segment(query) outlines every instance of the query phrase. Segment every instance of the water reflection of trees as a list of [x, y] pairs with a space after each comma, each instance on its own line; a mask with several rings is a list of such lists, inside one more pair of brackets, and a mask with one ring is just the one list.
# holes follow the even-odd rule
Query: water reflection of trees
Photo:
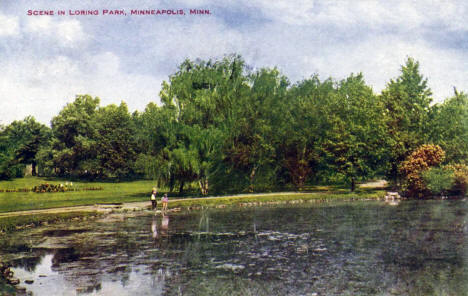
[[[468, 290], [466, 266], [466, 249], [465, 245], [466, 235], [464, 227], [467, 215], [466, 207], [459, 201], [426, 201], [422, 203], [405, 203], [406, 207], [401, 210], [392, 224], [388, 224], [388, 228], [394, 226], [386, 232], [391, 234], [386, 241], [388, 246], [387, 251], [383, 255], [384, 262], [391, 268], [398, 280], [395, 289], [418, 295], [462, 295]], [[404, 242], [398, 245], [397, 241]], [[406, 216], [408, 212], [412, 216]]]
[[11, 262], [11, 265], [15, 267], [19, 267], [25, 269], [26, 271], [33, 272], [36, 268], [37, 265], [41, 263], [42, 259], [42, 256], [38, 254], [33, 254], [35, 255], [31, 257], [27, 256], [16, 259]]

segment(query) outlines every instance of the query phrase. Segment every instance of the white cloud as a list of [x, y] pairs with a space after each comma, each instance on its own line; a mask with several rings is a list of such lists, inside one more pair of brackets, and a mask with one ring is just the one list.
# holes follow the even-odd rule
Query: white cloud
[[208, 59], [214, 57], [221, 57], [225, 54], [239, 51], [245, 47], [244, 40], [249, 38], [247, 38], [237, 31], [226, 26], [215, 19], [208, 19], [201, 22], [193, 23], [189, 25], [181, 23], [173, 23], [165, 30], [158, 30], [153, 32], [153, 37], [157, 42], [153, 43], [154, 48], [155, 58], [159, 58], [162, 60], [169, 57], [189, 58], [193, 59], [197, 58]]
[[334, 1], [310, 0], [284, 1], [256, 0], [249, 3], [265, 14], [268, 18], [288, 24], [295, 25], [332, 25], [338, 27], [346, 28], [351, 25], [363, 25], [369, 28], [382, 28], [390, 26], [394, 26], [404, 30], [411, 30], [425, 25], [437, 23], [453, 30], [468, 30], [468, 23], [465, 18], [468, 13], [468, 5], [466, 1], [425, 1], [421, 0], [417, 1], [398, 0], [392, 1], [374, 1], [370, 0], [350, 1]]
[[304, 53], [303, 58], [304, 66], [302, 70], [304, 74], [317, 69], [322, 78], [332, 76], [336, 79], [343, 79], [351, 73], [363, 72], [366, 82], [373, 87], [375, 92], [380, 92], [390, 80], [400, 75], [400, 67], [406, 61], [407, 57], [412, 57], [420, 62], [420, 71], [428, 80], [428, 86], [432, 89], [435, 101], [440, 101], [453, 95], [453, 85], [462, 91], [468, 84], [468, 59], [458, 51], [434, 48], [424, 41], [408, 41], [395, 36], [383, 36], [358, 44], [326, 48], [317, 55]]
[[2, 15], [0, 13], [0, 37], [3, 36], [14, 36], [19, 34], [19, 22], [18, 17]]
[[84, 41], [86, 40], [86, 36], [79, 21], [75, 20], [70, 20], [68, 21], [64, 21], [57, 24], [57, 35], [61, 43], [66, 46], [73, 46], [75, 43]]
[[130, 110], [143, 110], [149, 101], [158, 101], [158, 95], [162, 79], [158, 79], [152, 76], [126, 73], [119, 68], [120, 58], [111, 52], [107, 52], [96, 55], [90, 55], [81, 60], [73, 60], [64, 56], [59, 56], [37, 62], [34, 58], [20, 59], [0, 65], [8, 75], [0, 75], [0, 124], [5, 124], [14, 120], [23, 118], [28, 115], [32, 115], [42, 122], [46, 123], [61, 110], [66, 103], [72, 101], [77, 94], [88, 94], [101, 98], [101, 105], [106, 105], [112, 103], [118, 103], [122, 100], [126, 101]]
[[80, 22], [75, 19], [64, 20], [62, 21], [53, 19], [53, 17], [47, 16], [42, 16], [40, 17], [31, 17], [27, 19], [25, 30], [29, 35], [36, 39], [43, 38], [47, 38], [56, 42], [63, 47], [73, 47], [87, 41], [88, 37], [85, 33]]

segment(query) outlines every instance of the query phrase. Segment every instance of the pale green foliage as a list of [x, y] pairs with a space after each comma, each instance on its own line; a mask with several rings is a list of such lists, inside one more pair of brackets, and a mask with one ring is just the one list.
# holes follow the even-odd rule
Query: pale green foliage
[[447, 193], [453, 186], [455, 182], [453, 170], [447, 168], [439, 167], [434, 168], [430, 168], [422, 173], [422, 177], [427, 188], [435, 195], [443, 195]]

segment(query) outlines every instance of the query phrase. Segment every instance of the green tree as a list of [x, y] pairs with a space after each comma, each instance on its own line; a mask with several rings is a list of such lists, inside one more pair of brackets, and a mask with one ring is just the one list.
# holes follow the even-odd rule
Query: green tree
[[328, 111], [326, 112], [329, 123], [326, 138], [323, 144], [323, 148], [328, 157], [328, 161], [330, 168], [339, 172], [344, 175], [351, 185], [351, 190], [354, 191], [356, 181], [360, 179], [365, 179], [373, 176], [378, 171], [381, 164], [385, 159], [385, 127], [382, 115], [383, 111], [383, 107], [381, 103], [374, 95], [371, 88], [365, 84], [362, 74], [352, 75], [338, 84], [335, 94], [329, 97], [329, 102]]
[[99, 172], [101, 176], [108, 177], [116, 177], [120, 178], [127, 177], [133, 172], [133, 165], [136, 158], [135, 145], [135, 126], [126, 104], [123, 101], [119, 106], [112, 104], [98, 109], [95, 114], [93, 120], [95, 121], [94, 125], [96, 130], [95, 137], [97, 157], [96, 158], [99, 164]]
[[239, 96], [246, 88], [246, 79], [243, 74], [244, 68], [244, 61], [239, 56], [229, 56], [219, 61], [191, 61], [187, 60], [179, 67], [179, 71], [170, 76], [169, 82], [164, 82], [160, 95], [164, 108], [175, 112], [175, 123], [169, 128], [177, 136], [164, 148], [170, 151], [166, 153], [171, 170], [171, 184], [175, 181], [174, 178], [179, 181], [181, 190], [186, 181], [198, 180], [202, 194], [207, 194], [210, 175], [210, 168], [213, 162], [213, 151], [218, 150], [214, 147], [224, 142], [225, 133], [221, 131], [228, 121], [232, 120], [232, 109], [238, 102]]
[[389, 144], [389, 165], [387, 169], [387, 175], [397, 184], [398, 176], [398, 168], [401, 162], [417, 147], [428, 141], [429, 131], [431, 127], [429, 123], [430, 105], [432, 101], [431, 92], [427, 85], [427, 80], [420, 74], [419, 67], [419, 63], [412, 58], [408, 58], [404, 66], [401, 67], [401, 73], [399, 77], [390, 81], [382, 92], [381, 97], [385, 107], [385, 118], [387, 127]]
[[326, 108], [327, 102], [334, 91], [333, 82], [330, 78], [321, 83], [318, 76], [313, 76], [310, 78], [302, 81], [291, 87], [288, 92], [288, 99], [282, 108], [283, 112], [283, 123], [275, 128], [280, 134], [280, 138], [277, 155], [282, 159], [283, 168], [287, 170], [288, 176], [287, 180], [293, 183], [296, 188], [301, 189], [309, 178], [310, 179], [319, 171], [323, 156], [321, 146], [325, 138], [326, 132], [329, 128], [325, 112]]
[[[240, 176], [248, 186], [249, 191], [254, 190], [255, 186], [261, 183], [267, 185], [277, 181], [277, 172], [280, 167], [276, 153], [276, 148], [280, 139], [277, 129], [281, 127], [286, 119], [283, 106], [287, 97], [289, 82], [277, 69], [261, 69], [249, 75], [250, 88], [246, 94], [239, 97], [238, 103], [234, 106], [232, 119], [226, 121], [225, 129], [227, 134], [221, 153], [221, 160], [223, 164], [222, 173], [227, 175], [232, 174]], [[243, 182], [240, 182], [241, 187]]]
[[24, 166], [19, 164], [15, 161], [15, 147], [10, 141], [9, 137], [5, 131], [5, 127], [0, 126], [0, 179], [9, 179], [14, 177], [23, 176]]
[[437, 195], [442, 195], [440, 196], [446, 195], [449, 190], [454, 186], [455, 182], [454, 171], [448, 168], [444, 167], [434, 167], [423, 171], [421, 175], [425, 186], [432, 194]]
[[13, 122], [5, 128], [4, 132], [6, 137], [6, 144], [10, 146], [10, 150], [13, 151], [14, 157], [14, 163], [25, 164], [31, 164], [32, 168], [32, 174], [34, 177], [37, 173], [36, 167], [37, 163], [36, 156], [39, 150], [42, 146], [46, 145], [50, 138], [51, 134], [50, 129], [46, 126], [36, 121], [33, 117], [29, 116], [22, 120]]
[[99, 174], [98, 170], [96, 142], [97, 133], [95, 124], [96, 122], [93, 118], [99, 106], [99, 98], [93, 98], [88, 95], [77, 95], [74, 102], [68, 104], [62, 109], [58, 115], [53, 118], [51, 123], [54, 139], [52, 144], [54, 159], [54, 165], [57, 169], [58, 175], [83, 175], [94, 176]]
[[437, 104], [432, 107], [431, 118], [430, 142], [436, 143], [440, 145], [446, 153], [446, 161], [452, 163], [468, 163], [468, 96], [463, 93], [459, 93], [455, 88], [455, 93], [453, 97], [447, 99], [441, 104]]
[[171, 178], [169, 154], [172, 148], [176, 146], [177, 141], [176, 137], [177, 133], [176, 129], [177, 125], [175, 108], [166, 108], [160, 107], [153, 103], [149, 103], [143, 113], [133, 113], [134, 126], [136, 126], [135, 137], [137, 145], [136, 149], [137, 157], [135, 165], [135, 170], [146, 177], [157, 181], [158, 185], [165, 184], [169, 184]]

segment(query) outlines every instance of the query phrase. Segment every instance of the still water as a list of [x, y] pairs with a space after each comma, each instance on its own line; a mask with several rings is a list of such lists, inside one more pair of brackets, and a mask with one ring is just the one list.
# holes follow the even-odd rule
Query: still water
[[13, 264], [15, 276], [21, 280], [21, 285], [36, 295], [291, 295], [468, 295], [468, 207], [465, 201], [406, 201], [394, 206], [375, 201], [291, 205], [264, 207], [209, 209], [193, 212], [170, 213], [167, 217], [145, 212], [131, 214], [115, 214], [100, 220], [68, 223], [38, 228], [13, 234], [6, 238], [8, 242], [2, 252], [2, 257]]

